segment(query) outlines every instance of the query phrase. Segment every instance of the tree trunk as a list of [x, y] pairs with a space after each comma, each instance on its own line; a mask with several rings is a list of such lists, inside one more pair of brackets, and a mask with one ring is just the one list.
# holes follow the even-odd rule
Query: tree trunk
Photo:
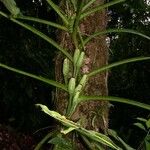
[[[88, 129], [93, 129], [91, 130], [99, 131], [105, 133], [108, 127], [108, 112], [109, 114], [108, 102], [98, 101], [88, 101], [90, 102], [85, 102], [81, 104], [78, 107], [73, 115], [71, 119], [75, 121], [79, 120], [80, 118], [84, 118], [84, 122], [83, 126]], [[85, 46], [85, 50], [86, 56], [84, 65], [81, 70], [82, 74], [87, 73], [91, 71], [107, 64], [108, 60], [108, 52], [106, 42], [106, 36], [98, 36], [92, 40]], [[97, 31], [101, 31], [106, 29], [107, 22], [107, 18], [106, 11], [104, 10], [100, 12], [97, 12], [87, 17], [81, 22], [80, 23], [80, 29], [82, 33], [82, 35], [88, 36]], [[103, 73], [99, 74], [94, 77], [90, 78], [84, 92], [85, 95], [106, 95], [108, 94], [107, 83], [107, 73]], [[57, 111], [61, 113], [63, 115], [66, 109], [67, 99], [67, 94], [60, 90], [56, 90], [56, 101], [57, 101], [56, 105]], [[68, 33], [64, 32], [62, 32], [57, 34], [59, 40], [62, 47], [64, 47], [72, 51], [73, 52], [75, 48], [74, 47], [71, 37]], [[58, 54], [58, 55], [55, 62], [55, 70], [56, 80], [63, 83], [62, 70], [62, 64], [63, 58], [61, 54]], [[96, 1], [91, 7], [104, 3], [104, 0], [96, 0]], [[65, 6], [65, 2], [60, 3], [65, 12], [66, 7]]]

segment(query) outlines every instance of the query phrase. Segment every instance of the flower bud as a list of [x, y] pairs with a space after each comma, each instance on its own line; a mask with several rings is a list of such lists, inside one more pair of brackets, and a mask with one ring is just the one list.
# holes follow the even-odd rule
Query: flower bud
[[68, 86], [68, 90], [70, 95], [74, 95], [73, 94], [75, 90], [75, 78], [71, 78], [69, 81]]
[[79, 58], [80, 54], [80, 50], [78, 49], [76, 49], [74, 53], [73, 60], [74, 65], [76, 65], [77, 62]]
[[73, 99], [73, 103], [76, 104], [78, 103], [78, 99], [80, 94], [79, 90], [75, 95]]
[[77, 92], [81, 92], [83, 87], [80, 83], [75, 89], [75, 93], [74, 91], [75, 95]]
[[63, 64], [63, 73], [64, 77], [68, 77], [69, 69], [69, 59], [67, 58], [65, 58]]
[[79, 83], [80, 84], [84, 87], [86, 83], [87, 79], [87, 75], [85, 74], [84, 74]]
[[85, 54], [85, 52], [81, 52], [81, 53], [78, 60], [77, 61], [77, 65], [76, 63], [77, 68], [80, 68], [83, 63]]

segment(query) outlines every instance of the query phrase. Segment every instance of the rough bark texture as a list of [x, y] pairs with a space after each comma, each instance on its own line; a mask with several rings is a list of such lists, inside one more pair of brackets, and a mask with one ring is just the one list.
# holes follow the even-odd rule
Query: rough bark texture
[[[76, 121], [80, 118], [84, 118], [84, 127], [98, 131], [105, 132], [105, 129], [109, 128], [108, 127], [108, 115], [109, 111], [108, 106], [108, 102], [94, 101], [88, 101], [90, 102], [85, 102], [81, 104], [80, 105], [75, 112], [72, 117], [72, 120]], [[108, 60], [108, 54], [106, 42], [106, 37], [104, 36], [100, 36], [95, 38], [86, 45], [85, 49], [86, 55], [86, 59], [85, 64], [82, 68], [82, 72], [89, 72], [94, 69], [98, 68], [107, 64]], [[82, 33], [83, 34], [87, 36], [88, 36], [97, 31], [105, 30], [106, 28], [107, 22], [107, 18], [106, 11], [102, 11], [94, 14], [90, 16], [83, 20], [80, 24], [80, 29]], [[88, 83], [85, 90], [84, 94], [89, 95], [106, 95], [108, 94], [107, 83], [107, 73], [103, 73], [91, 78]], [[62, 90], [57, 90], [56, 94], [57, 106], [56, 106], [58, 111], [62, 114], [63, 114], [66, 108], [66, 104], [67, 94], [61, 91]], [[61, 46], [65, 47], [71, 51], [75, 50], [70, 37], [68, 33], [62, 32], [58, 33], [59, 39]], [[58, 54], [58, 55], [56, 59], [56, 73], [56, 80], [60, 82], [63, 82], [62, 73], [62, 64], [63, 58], [61, 54]], [[96, 5], [104, 3], [104, 1], [102, 0], [97, 0], [92, 7]]]

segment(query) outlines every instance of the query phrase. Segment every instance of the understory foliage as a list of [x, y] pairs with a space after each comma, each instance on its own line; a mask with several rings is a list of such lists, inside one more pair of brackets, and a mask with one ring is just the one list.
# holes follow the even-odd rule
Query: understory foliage
[[[128, 65], [124, 65], [115, 69], [112, 69], [109, 73], [109, 83], [108, 81], [109, 93], [111, 95], [135, 99], [138, 99], [139, 102], [149, 103], [150, 95], [149, 88], [150, 90], [150, 82], [149, 78], [150, 74], [149, 67], [149, 60], [148, 62], [134, 63]], [[149, 14], [149, 5], [143, 4], [144, 0], [135, 1], [129, 0], [117, 6], [110, 7], [108, 12], [110, 16], [109, 23], [109, 28], [128, 28], [140, 31], [145, 34], [150, 35], [150, 29], [149, 31], [150, 23], [148, 20]], [[131, 145], [133, 145], [137, 150], [140, 146], [143, 140], [146, 135], [147, 134], [132, 124], [137, 121], [134, 119], [138, 117], [145, 118], [149, 119], [149, 112], [143, 110], [138, 108], [134, 109], [130, 106], [117, 103], [114, 103], [114, 107], [111, 109], [110, 118], [110, 127], [114, 129], [120, 135], [121, 135], [124, 140]], [[131, 57], [146, 56], [150, 56], [150, 42], [147, 40], [140, 37], [129, 34], [115, 33], [109, 34], [111, 39], [110, 50], [110, 56], [109, 63], [123, 59]], [[117, 115], [121, 113], [123, 115]]]
[[[73, 137], [81, 137], [87, 148], [94, 149], [104, 149], [103, 145], [107, 146], [111, 149], [128, 149], [126, 150], [133, 149], [120, 138], [114, 130], [108, 129], [106, 134], [100, 133], [93, 130], [88, 130], [84, 128], [82, 124], [83, 120], [81, 119], [74, 123], [71, 119], [72, 114], [74, 113], [79, 104], [90, 100], [97, 101], [111, 101], [126, 104], [132, 105], [133, 108], [138, 107], [147, 111], [150, 111], [150, 105], [142, 103], [141, 102], [119, 97], [109, 96], [97, 96], [93, 95], [89, 96], [84, 95], [83, 91], [88, 81], [91, 77], [103, 72], [124, 64], [141, 61], [146, 61], [150, 59], [150, 57], [144, 56], [136, 57], [132, 57], [118, 61], [96, 69], [88, 73], [82, 74], [80, 70], [82, 66], [85, 59], [85, 55], [84, 48], [89, 41], [98, 36], [101, 35], [113, 33], [128, 33], [145, 39], [150, 40], [150, 37], [142, 33], [135, 29], [121, 28], [123, 27], [118, 28], [108, 29], [104, 31], [97, 31], [91, 35], [86, 37], [81, 34], [79, 27], [80, 23], [83, 19], [92, 14], [107, 8], [114, 5], [125, 2], [125, 0], [114, 0], [109, 2], [102, 5], [98, 5], [93, 8], [89, 7], [96, 1], [94, 0], [84, 1], [80, 1], [70, 0], [66, 1], [66, 5], [71, 6], [74, 12], [74, 15], [63, 12], [59, 6], [50, 0], [46, 0], [46, 1], [50, 8], [54, 10], [61, 21], [62, 19], [62, 24], [57, 23], [41, 17], [34, 17], [28, 16], [28, 13], [24, 13], [16, 4], [14, 0], [1, 0], [1, 1], [10, 13], [4, 11], [0, 11], [1, 16], [30, 31], [36, 35], [35, 37], [37, 40], [37, 36], [41, 38], [46, 42], [53, 46], [56, 50], [60, 52], [64, 55], [63, 68], [62, 72], [63, 72], [64, 83], [60, 83], [55, 81], [48, 78], [50, 73], [49, 67], [45, 61], [49, 58], [42, 56], [44, 51], [39, 51], [39, 57], [34, 57], [32, 53], [27, 50], [25, 54], [29, 55], [32, 61], [33, 57], [37, 63], [37, 64], [42, 61], [45, 65], [40, 66], [42, 70], [47, 74], [43, 76], [41, 73], [36, 74], [36, 69], [35, 74], [29, 73], [31, 69], [24, 71], [16, 68], [20, 67], [18, 65], [14, 68], [7, 65], [3, 63], [0, 63], [0, 67], [9, 70], [18, 74], [17, 78], [21, 78], [19, 74], [35, 79], [48, 85], [53, 86], [62, 90], [68, 94], [68, 100], [67, 109], [64, 114], [60, 114], [57, 112], [48, 108], [48, 106], [35, 102], [36, 106], [40, 107], [42, 111], [53, 118], [62, 124], [55, 130], [51, 132], [36, 146], [35, 150], [40, 149], [45, 142], [51, 143], [53, 149], [69, 150], [76, 149], [75, 140], [74, 138], [70, 139], [67, 135], [72, 132]], [[49, 35], [39, 30], [32, 22], [37, 23], [55, 28], [65, 31], [72, 37], [74, 46], [75, 46], [74, 53], [72, 54], [66, 49], [65, 49], [58, 44], [53, 37], [47, 36]], [[32, 94], [33, 87], [30, 88], [31, 91], [26, 91], [29, 97], [33, 98]], [[147, 126], [145, 130], [147, 133], [149, 126], [149, 120], [144, 120]], [[146, 148], [148, 144], [149, 146], [148, 140], [146, 140]], [[7, 63], [5, 59], [0, 61]], [[26, 85], [28, 83], [22, 83], [22, 86]], [[149, 134], [145, 137], [149, 139]], [[25, 80], [21, 79], [19, 80], [22, 82]], [[135, 124], [141, 127], [143, 127], [139, 124]], [[31, 43], [34, 45], [37, 43]], [[41, 44], [39, 48], [42, 48]], [[47, 54], [53, 55], [49, 53]]]

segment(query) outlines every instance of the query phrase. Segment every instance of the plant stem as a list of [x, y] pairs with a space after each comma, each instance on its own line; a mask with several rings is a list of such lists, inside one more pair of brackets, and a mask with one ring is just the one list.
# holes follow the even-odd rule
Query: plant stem
[[75, 19], [74, 25], [73, 32], [72, 36], [75, 47], [76, 48], [78, 48], [78, 42], [77, 35], [79, 23], [81, 14], [82, 13], [83, 1], [79, 3], [81, 4], [80, 5], [78, 10], [76, 11], [78, 12]]
[[84, 51], [85, 49], [85, 47], [83, 39], [79, 28], [78, 26], [78, 33], [81, 44], [81, 47]]
[[70, 95], [69, 98], [67, 106], [66, 116], [69, 117], [70, 117], [70, 115], [72, 104], [73, 95]]

